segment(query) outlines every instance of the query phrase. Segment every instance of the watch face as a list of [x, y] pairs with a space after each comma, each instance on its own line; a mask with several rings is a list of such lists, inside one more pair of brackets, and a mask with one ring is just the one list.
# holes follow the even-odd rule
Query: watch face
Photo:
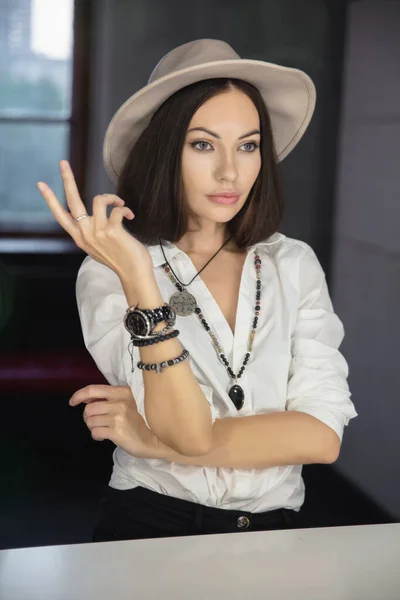
[[147, 322], [143, 315], [137, 312], [133, 311], [128, 316], [126, 320], [126, 327], [137, 335], [144, 336], [148, 334]]

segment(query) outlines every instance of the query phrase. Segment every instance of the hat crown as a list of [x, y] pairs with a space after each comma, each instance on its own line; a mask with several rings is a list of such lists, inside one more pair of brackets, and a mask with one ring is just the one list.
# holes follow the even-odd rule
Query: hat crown
[[151, 83], [174, 72], [204, 64], [218, 61], [229, 60], [236, 60], [241, 58], [228, 43], [220, 40], [210, 39], [200, 39], [178, 46], [166, 54], [158, 63], [151, 73], [148, 83]]

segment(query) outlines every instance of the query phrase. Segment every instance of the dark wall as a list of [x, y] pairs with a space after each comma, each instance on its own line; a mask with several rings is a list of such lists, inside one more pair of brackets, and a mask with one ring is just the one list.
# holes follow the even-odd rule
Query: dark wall
[[75, 292], [75, 281], [77, 272], [85, 254], [79, 251], [67, 254], [55, 253], [17, 254], [3, 254], [1, 258], [3, 265], [2, 289], [7, 301], [9, 318], [0, 332], [0, 353], [7, 353], [15, 351], [33, 351], [37, 349], [51, 349], [55, 348], [74, 349], [82, 346], [83, 342], [76, 305]]
[[400, 470], [398, 459], [400, 448], [398, 425], [400, 418], [399, 390], [400, 380], [398, 340], [400, 332], [399, 300], [400, 294], [400, 205], [399, 200], [400, 178], [399, 164], [400, 110], [400, 2], [389, 0], [360, 0], [349, 5], [347, 21], [346, 49], [339, 150], [338, 180], [336, 197], [335, 248], [331, 279], [334, 291], [334, 303], [346, 326], [346, 335], [342, 350], [350, 366], [349, 384], [359, 415], [346, 438], [336, 467], [396, 518], [400, 519]]

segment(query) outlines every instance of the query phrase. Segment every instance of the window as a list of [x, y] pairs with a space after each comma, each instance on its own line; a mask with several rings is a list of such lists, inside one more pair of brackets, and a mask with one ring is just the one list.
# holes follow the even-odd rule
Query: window
[[0, 0], [0, 230], [2, 238], [21, 238], [51, 236], [68, 236], [55, 220], [36, 186], [37, 181], [42, 180], [49, 184], [65, 205], [65, 198], [59, 168], [59, 160], [66, 158], [72, 163], [80, 191], [84, 189], [86, 114], [88, 81], [87, 72], [87, 24], [89, 1], [83, 0]]

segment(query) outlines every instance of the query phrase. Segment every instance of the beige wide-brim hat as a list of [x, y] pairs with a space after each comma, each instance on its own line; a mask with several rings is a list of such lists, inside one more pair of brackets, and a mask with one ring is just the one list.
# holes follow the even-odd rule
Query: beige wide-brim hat
[[283, 160], [293, 149], [302, 137], [308, 126], [315, 108], [316, 94], [315, 87], [309, 76], [301, 70], [258, 60], [243, 59], [224, 41], [212, 39], [200, 39], [178, 46], [165, 55], [156, 66], [150, 76], [148, 84], [127, 99], [114, 115], [106, 131], [103, 148], [103, 158], [106, 171], [113, 182], [117, 183], [130, 150], [149, 123], [156, 110], [172, 95], [179, 90], [195, 82], [211, 78], [234, 78], [241, 79], [255, 86], [260, 91], [270, 115], [276, 151], [279, 161]]

